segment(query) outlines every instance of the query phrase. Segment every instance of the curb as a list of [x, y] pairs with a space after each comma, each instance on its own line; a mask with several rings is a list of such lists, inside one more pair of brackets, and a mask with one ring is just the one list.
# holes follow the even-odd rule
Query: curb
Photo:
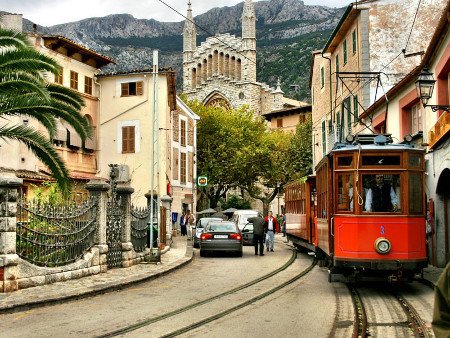
[[[4, 314], [17, 312], [27, 310], [45, 305], [62, 303], [68, 301], [81, 299], [110, 292], [121, 290], [139, 283], [149, 281], [163, 276], [185, 266], [193, 260], [193, 246], [188, 241], [184, 257], [168, 264], [165, 269], [145, 276], [139, 276], [133, 280], [129, 280], [117, 283], [106, 283], [102, 285], [99, 285], [81, 292], [43, 299], [33, 301], [33, 300], [21, 304], [7, 305], [0, 308], [0, 314]], [[169, 248], [166, 252], [170, 250]]]

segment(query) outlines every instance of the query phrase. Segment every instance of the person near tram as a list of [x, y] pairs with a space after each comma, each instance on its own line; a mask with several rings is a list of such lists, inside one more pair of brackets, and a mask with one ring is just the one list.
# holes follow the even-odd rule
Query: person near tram
[[258, 215], [258, 216], [248, 218], [247, 221], [253, 224], [253, 241], [255, 249], [255, 255], [258, 255], [258, 246], [259, 248], [259, 254], [260, 256], [264, 256], [264, 239], [265, 233], [267, 229], [267, 224], [262, 216]]
[[264, 217], [267, 224], [266, 245], [267, 252], [268, 251], [274, 251], [274, 236], [277, 231], [278, 234], [279, 230], [279, 226], [277, 220], [273, 215], [272, 211], [269, 211], [268, 216]]
[[395, 192], [393, 187], [388, 183], [384, 181], [384, 174], [377, 174], [375, 177], [375, 183], [368, 189], [366, 197], [365, 206], [365, 211], [372, 212], [380, 212], [397, 211], [399, 207], [399, 203], [398, 198]]

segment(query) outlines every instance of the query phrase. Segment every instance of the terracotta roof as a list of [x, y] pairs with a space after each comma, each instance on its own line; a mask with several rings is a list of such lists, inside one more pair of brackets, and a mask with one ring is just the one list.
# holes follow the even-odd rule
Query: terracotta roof
[[115, 63], [115, 61], [110, 58], [106, 56], [96, 52], [66, 37], [60, 35], [46, 34], [41, 36], [43, 39], [49, 41], [54, 39], [56, 44], [46, 45], [47, 48], [53, 49], [52, 46], [65, 46], [71, 48], [75, 48], [79, 50], [80, 54], [88, 56], [94, 58], [99, 63], [101, 67], [110, 63]]
[[311, 113], [312, 109], [312, 105], [308, 104], [303, 106], [297, 107], [286, 108], [274, 111], [269, 112], [262, 114], [266, 120], [268, 120], [275, 117], [282, 116], [292, 115], [302, 113]]
[[[153, 73], [153, 69], [149, 68], [145, 68], [147, 69], [139, 69], [124, 71], [118, 71], [107, 73], [102, 73], [98, 75], [98, 77], [115, 76], [125, 75], [132, 74], [149, 74]], [[170, 67], [166, 67], [164, 68], [158, 68], [158, 71], [163, 73], [170, 72], [176, 72]]]
[[10, 168], [0, 167], [0, 172], [11, 172], [15, 174], [18, 178], [27, 179], [39, 180], [46, 181], [54, 181], [53, 177], [45, 173], [38, 172], [27, 170], [15, 170]]

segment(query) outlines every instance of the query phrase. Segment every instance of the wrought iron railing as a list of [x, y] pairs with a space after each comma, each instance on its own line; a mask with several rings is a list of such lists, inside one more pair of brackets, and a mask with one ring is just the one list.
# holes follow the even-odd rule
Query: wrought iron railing
[[136, 252], [140, 252], [144, 251], [147, 246], [147, 230], [149, 219], [150, 213], [148, 208], [139, 208], [131, 207], [131, 241], [133, 245]]
[[20, 200], [18, 204], [18, 208], [16, 230], [17, 237], [16, 246], [16, 252], [22, 258], [36, 265], [41, 266], [52, 267], [65, 265], [76, 261], [93, 245], [96, 226], [97, 202], [93, 199], [76, 205], [54, 205], [47, 203], [39, 203], [27, 202]]

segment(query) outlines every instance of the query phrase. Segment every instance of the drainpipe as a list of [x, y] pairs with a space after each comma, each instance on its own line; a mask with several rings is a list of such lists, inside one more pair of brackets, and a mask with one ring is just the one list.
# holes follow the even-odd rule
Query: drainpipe
[[101, 171], [100, 167], [101, 161], [100, 162], [101, 156], [100, 141], [101, 127], [100, 118], [102, 114], [101, 113], [102, 106], [101, 103], [101, 96], [102, 90], [101, 85], [97, 80], [97, 74], [95, 74], [93, 78], [94, 83], [98, 88], [99, 92], [98, 97], [98, 103], [99, 107], [97, 119], [97, 125], [96, 129], [97, 133], [96, 146], [97, 149], [95, 151], [97, 155], [96, 158], [96, 174], [99, 174]]
[[[331, 70], [332, 62], [331, 58], [325, 57], [324, 55], [324, 51], [322, 50], [321, 54], [322, 58], [327, 59], [329, 62], [329, 97], [330, 103], [329, 101], [330, 107], [330, 115], [333, 123], [332, 108], [332, 87], [331, 74], [332, 74]], [[326, 116], [325, 117], [326, 119]], [[340, 143], [340, 140], [339, 141]]]

